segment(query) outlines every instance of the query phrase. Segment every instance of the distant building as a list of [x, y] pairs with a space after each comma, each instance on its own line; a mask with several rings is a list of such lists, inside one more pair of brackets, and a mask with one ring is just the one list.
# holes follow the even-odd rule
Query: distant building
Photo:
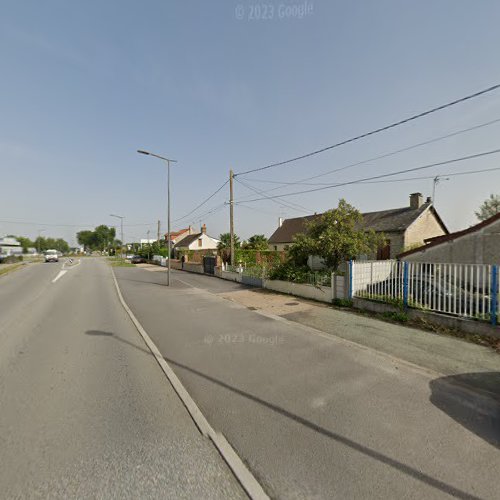
[[0, 254], [5, 256], [10, 255], [23, 255], [23, 249], [19, 241], [14, 238], [10, 237], [4, 237], [0, 239]]
[[[447, 235], [449, 232], [433, 205], [429, 197], [424, 204], [422, 193], [412, 193], [410, 197], [409, 206], [405, 207], [374, 212], [363, 213], [363, 227], [385, 235], [386, 239], [385, 245], [378, 250], [376, 258], [380, 260], [393, 259], [406, 248], [423, 244], [426, 239], [439, 236]], [[280, 225], [268, 240], [269, 250], [287, 250], [294, 240], [295, 235], [306, 232], [307, 223], [321, 216], [322, 214], [301, 217], [284, 220], [280, 219]]]
[[[170, 232], [171, 245], [173, 246], [181, 241], [185, 237], [190, 235], [195, 234], [195, 230], [190, 226], [187, 228]], [[165, 242], [169, 243], [168, 242], [168, 233], [166, 233], [165, 236]]]
[[204, 223], [199, 233], [197, 233], [186, 235], [177, 243], [173, 246], [177, 254], [181, 251], [191, 250], [195, 251], [208, 250], [216, 250], [219, 242], [220, 241], [206, 234], [206, 226]]

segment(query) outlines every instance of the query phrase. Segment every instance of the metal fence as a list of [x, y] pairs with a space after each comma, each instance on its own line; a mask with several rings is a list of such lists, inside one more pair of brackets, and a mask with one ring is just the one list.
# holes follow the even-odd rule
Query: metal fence
[[499, 285], [498, 280], [498, 266], [490, 265], [431, 263], [386, 261], [371, 261], [367, 262], [350, 262], [350, 297], [358, 297], [398, 304], [405, 307], [413, 307], [451, 315], [480, 319], [489, 319], [495, 325], [497, 318]]

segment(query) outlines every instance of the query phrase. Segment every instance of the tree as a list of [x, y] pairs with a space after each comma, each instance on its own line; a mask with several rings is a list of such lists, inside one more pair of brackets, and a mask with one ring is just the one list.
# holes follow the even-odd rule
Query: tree
[[341, 263], [362, 254], [370, 254], [383, 244], [384, 236], [376, 233], [372, 230], [366, 230], [363, 226], [363, 218], [361, 213], [354, 207], [341, 198], [336, 209], [330, 210], [308, 223], [305, 234], [297, 235], [289, 251], [290, 258], [298, 266], [305, 264], [309, 255], [316, 255], [322, 258], [326, 266], [335, 271]]
[[96, 227], [94, 231], [88, 230], [81, 231], [77, 233], [77, 242], [82, 245], [88, 250], [98, 250], [103, 251], [114, 246], [116, 232], [115, 228], [104, 225], [101, 225]]
[[483, 221], [495, 215], [500, 212], [500, 196], [498, 195], [491, 194], [489, 198], [485, 200], [481, 206], [480, 205], [479, 211], [475, 212], [476, 217], [481, 221]]
[[36, 247], [35, 242], [26, 237], [20, 236], [16, 236], [17, 241], [20, 243], [23, 249], [23, 253], [27, 253], [29, 248], [31, 248]]
[[[230, 233], [224, 233], [219, 236], [218, 250], [224, 262], [229, 262], [231, 257], [230, 246]], [[240, 240], [238, 236], [234, 233], [234, 245], [237, 249], [240, 245]]]
[[246, 250], [247, 249], [256, 250], [268, 250], [268, 239], [262, 234], [255, 234], [249, 238], [245, 245]]

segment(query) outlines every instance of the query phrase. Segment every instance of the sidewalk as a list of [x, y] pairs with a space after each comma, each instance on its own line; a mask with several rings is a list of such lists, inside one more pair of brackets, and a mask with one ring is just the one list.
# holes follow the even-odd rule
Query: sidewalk
[[277, 316], [379, 351], [399, 359], [445, 376], [450, 376], [450, 382], [468, 385], [500, 400], [500, 355], [491, 349], [456, 338], [387, 322], [350, 311], [344, 311], [311, 301], [262, 289], [246, 289], [219, 294], [225, 298], [267, 315]]
[[[490, 348], [479, 345], [457, 338], [402, 325], [390, 323], [349, 310], [339, 310], [328, 305], [264, 289], [243, 287], [235, 292], [233, 283], [232, 290], [214, 293], [222, 297], [268, 316], [280, 317], [324, 333], [370, 348], [432, 372], [438, 376], [449, 376], [449, 382], [467, 386], [500, 401], [500, 355]], [[165, 271], [164, 268], [147, 264], [138, 266], [148, 271]]]

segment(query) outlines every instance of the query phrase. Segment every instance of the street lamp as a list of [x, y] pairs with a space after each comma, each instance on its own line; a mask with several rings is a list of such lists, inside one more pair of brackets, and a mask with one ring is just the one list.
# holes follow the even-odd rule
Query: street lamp
[[171, 235], [170, 214], [170, 163], [176, 163], [176, 160], [169, 159], [164, 157], [147, 151], [141, 150], [137, 150], [137, 153], [152, 156], [162, 160], [166, 162], [167, 166], [167, 207], [167, 227], [168, 249], [168, 257], [167, 280], [167, 286], [170, 286], [171, 258], [171, 240], [170, 233]]
[[125, 218], [124, 216], [114, 215], [115, 214], [110, 214], [111, 217], [114, 217], [120, 219], [121, 229], [121, 250], [120, 255], [123, 259], [123, 247], [124, 243], [123, 226], [123, 219]]

